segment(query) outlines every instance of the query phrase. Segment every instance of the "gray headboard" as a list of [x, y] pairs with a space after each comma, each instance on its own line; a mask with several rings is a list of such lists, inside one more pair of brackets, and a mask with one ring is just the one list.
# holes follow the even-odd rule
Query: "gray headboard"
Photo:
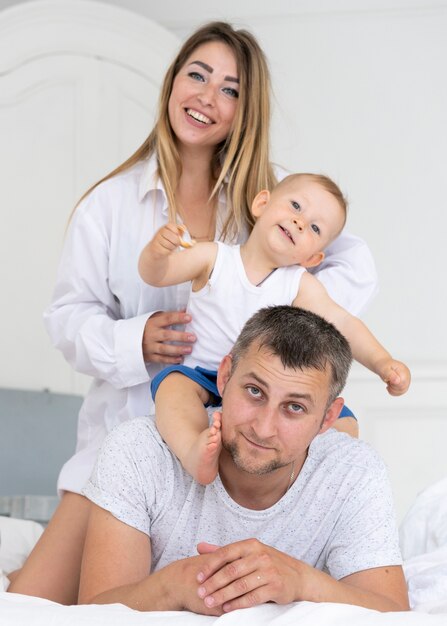
[[8, 389], [0, 389], [0, 496], [21, 495], [55, 495], [57, 477], [62, 464], [75, 452], [77, 416], [83, 398], [78, 396], [52, 393], [47, 391], [40, 392]]

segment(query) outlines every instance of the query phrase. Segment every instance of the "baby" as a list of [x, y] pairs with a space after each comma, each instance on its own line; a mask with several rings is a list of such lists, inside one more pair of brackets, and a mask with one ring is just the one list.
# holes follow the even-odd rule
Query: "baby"
[[293, 174], [281, 181], [272, 192], [262, 191], [255, 197], [251, 209], [256, 222], [245, 244], [239, 246], [215, 242], [189, 244], [183, 241], [184, 226], [170, 223], [161, 228], [143, 250], [139, 262], [140, 276], [149, 284], [160, 287], [192, 281], [188, 309], [193, 319], [187, 329], [198, 337], [192, 355], [185, 357], [183, 365], [168, 366], [152, 380], [152, 393], [155, 399], [156, 421], [159, 432], [187, 470], [199, 483], [208, 484], [216, 477], [221, 446], [220, 417], [216, 412], [210, 427], [205, 406], [221, 404], [216, 384], [216, 372], [222, 358], [229, 353], [243, 325], [256, 311], [265, 306], [287, 304], [310, 310], [334, 324], [349, 341], [355, 359], [374, 372], [385, 382], [390, 395], [399, 395], [407, 391], [410, 381], [410, 372], [404, 364], [393, 359], [360, 320], [350, 314], [331, 299], [322, 284], [305, 269], [318, 265], [324, 258], [324, 250], [343, 229], [346, 219], [346, 203], [337, 185], [327, 177], [313, 174]]

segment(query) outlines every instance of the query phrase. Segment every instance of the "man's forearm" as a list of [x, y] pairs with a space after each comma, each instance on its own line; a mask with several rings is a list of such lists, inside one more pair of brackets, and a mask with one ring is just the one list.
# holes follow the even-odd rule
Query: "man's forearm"
[[199, 565], [193, 563], [199, 557], [190, 557], [173, 563], [150, 575], [138, 582], [124, 585], [102, 592], [94, 597], [87, 599], [81, 599], [82, 603], [95, 604], [104, 604], [121, 603], [135, 610], [144, 611], [164, 611], [189, 610], [196, 613], [217, 616], [223, 613], [222, 608], [207, 608], [197, 594], [198, 584], [196, 577]]
[[356, 605], [380, 611], [404, 611], [409, 609], [407, 589], [402, 571], [399, 566], [391, 566], [387, 568], [377, 568], [356, 573], [341, 580], [337, 580], [325, 573], [300, 562], [301, 571], [299, 575], [300, 580], [297, 600], [306, 600], [316, 602], [332, 602]]

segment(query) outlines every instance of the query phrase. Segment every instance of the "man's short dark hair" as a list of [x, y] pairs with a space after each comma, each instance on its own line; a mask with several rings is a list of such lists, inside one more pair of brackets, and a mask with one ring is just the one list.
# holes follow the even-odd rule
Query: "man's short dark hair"
[[268, 349], [274, 355], [279, 357], [284, 367], [303, 370], [308, 368], [323, 371], [329, 366], [331, 374], [329, 404], [339, 395], [345, 384], [352, 361], [352, 353], [348, 342], [345, 338], [333, 325], [314, 313], [296, 307], [283, 305], [268, 307], [261, 309], [246, 322], [231, 352], [233, 360], [233, 371], [239, 361], [254, 343], [260, 348]]

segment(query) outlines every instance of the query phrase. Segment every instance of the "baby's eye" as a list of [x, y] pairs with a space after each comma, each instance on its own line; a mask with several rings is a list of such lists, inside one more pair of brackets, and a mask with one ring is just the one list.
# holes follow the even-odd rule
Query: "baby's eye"
[[311, 227], [314, 232], [319, 235], [321, 231], [320, 232], [320, 228], [315, 224], [312, 224]]
[[291, 204], [293, 208], [297, 211], [300, 211], [301, 209], [301, 207], [299, 203], [295, 201], [291, 201]]
[[192, 71], [188, 73], [188, 76], [195, 80], [199, 81], [204, 82], [204, 78], [200, 73], [195, 71]]
[[225, 87], [222, 91], [233, 98], [238, 98], [239, 94], [239, 93], [236, 89], [229, 87]]

